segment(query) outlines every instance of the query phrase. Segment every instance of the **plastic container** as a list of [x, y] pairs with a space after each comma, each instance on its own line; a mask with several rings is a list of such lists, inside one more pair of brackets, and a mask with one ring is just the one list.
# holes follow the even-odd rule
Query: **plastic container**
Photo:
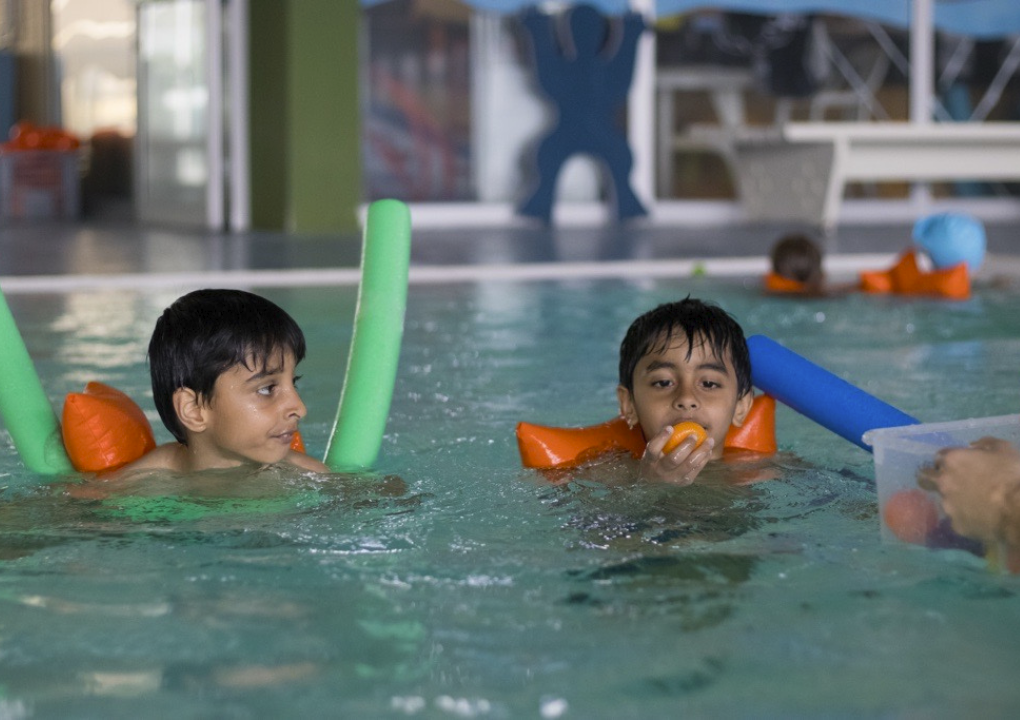
[[972, 441], [988, 436], [1001, 438], [1020, 448], [1020, 414], [939, 423], [921, 424], [870, 430], [865, 433], [864, 440], [873, 446], [875, 470], [883, 540], [894, 542], [913, 542], [931, 547], [957, 547], [982, 554], [980, 544], [964, 539], [952, 532], [936, 493], [922, 490], [917, 486], [917, 474], [921, 467], [932, 462], [937, 451], [944, 447], [969, 445]]
[[79, 158], [77, 150], [0, 150], [0, 218], [24, 219], [29, 218], [48, 218], [73, 219], [79, 217], [80, 203], [80, 187]]

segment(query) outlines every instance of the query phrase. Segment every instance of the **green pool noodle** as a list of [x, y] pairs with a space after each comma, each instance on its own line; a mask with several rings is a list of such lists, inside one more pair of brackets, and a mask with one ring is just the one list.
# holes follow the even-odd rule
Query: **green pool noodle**
[[347, 367], [336, 419], [323, 462], [336, 472], [366, 470], [375, 463], [382, 443], [395, 383], [405, 316], [411, 236], [410, 213], [406, 204], [396, 200], [379, 200], [369, 206], [363, 236], [360, 282]]
[[50, 475], [75, 472], [64, 448], [58, 419], [48, 399], [2, 292], [0, 290], [0, 366], [3, 372], [3, 380], [0, 384], [0, 412], [17, 451], [28, 469], [37, 473]]

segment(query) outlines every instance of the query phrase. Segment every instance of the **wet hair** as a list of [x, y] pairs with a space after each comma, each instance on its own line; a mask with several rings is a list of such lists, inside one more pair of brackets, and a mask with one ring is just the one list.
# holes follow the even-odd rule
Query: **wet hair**
[[822, 276], [822, 254], [817, 244], [805, 235], [799, 234], [790, 234], [780, 238], [773, 247], [771, 254], [772, 270], [775, 274], [788, 279], [808, 284], [821, 282]]
[[185, 294], [168, 307], [157, 321], [149, 344], [148, 355], [154, 403], [165, 426], [179, 442], [186, 444], [186, 436], [173, 404], [173, 394], [180, 388], [192, 389], [200, 398], [211, 399], [217, 377], [239, 364], [252, 369], [265, 370], [282, 352], [291, 351], [298, 362], [303, 359], [306, 349], [304, 336], [299, 326], [285, 311], [267, 299], [245, 291], [226, 289], [204, 289]]
[[743, 330], [734, 318], [716, 305], [688, 297], [681, 301], [663, 304], [637, 318], [630, 326], [621, 344], [619, 364], [619, 384], [633, 392], [633, 375], [639, 361], [648, 354], [665, 350], [675, 339], [684, 338], [688, 347], [688, 359], [697, 344], [704, 341], [718, 359], [728, 359], [732, 366], [737, 380], [738, 398], [751, 391], [751, 371], [749, 353]]

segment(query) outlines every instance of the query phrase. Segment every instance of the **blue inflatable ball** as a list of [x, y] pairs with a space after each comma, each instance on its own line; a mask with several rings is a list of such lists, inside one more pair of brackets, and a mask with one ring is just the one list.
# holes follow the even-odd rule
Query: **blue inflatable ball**
[[975, 218], [967, 214], [955, 212], [946, 212], [926, 216], [916, 222], [913, 229], [913, 241], [930, 256], [934, 266], [939, 269], [948, 268], [966, 261], [970, 274], [976, 273], [983, 261], [986, 249], [986, 236], [983, 224]]

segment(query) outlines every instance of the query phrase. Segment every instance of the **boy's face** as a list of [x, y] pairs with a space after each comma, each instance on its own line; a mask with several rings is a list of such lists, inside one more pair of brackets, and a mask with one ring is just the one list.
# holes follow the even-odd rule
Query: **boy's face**
[[296, 359], [291, 351], [270, 355], [265, 369], [251, 369], [242, 364], [236, 365], [217, 377], [212, 395], [202, 406], [206, 425], [200, 443], [206, 456], [201, 463], [206, 467], [231, 467], [247, 462], [271, 464], [283, 461], [288, 455], [299, 421], [308, 413], [295, 387]]
[[650, 439], [668, 425], [672, 426], [683, 421], [693, 421], [704, 427], [708, 436], [716, 440], [712, 456], [721, 458], [726, 435], [731, 425], [742, 425], [750, 408], [752, 397], [750, 392], [738, 397], [737, 379], [729, 358], [716, 357], [709, 346], [700, 338], [695, 338], [695, 344], [688, 357], [688, 345], [684, 337], [673, 337], [664, 349], [651, 352], [640, 359], [633, 372], [633, 392], [622, 386], [617, 387], [621, 414], [629, 422], [640, 426], [646, 439]]

